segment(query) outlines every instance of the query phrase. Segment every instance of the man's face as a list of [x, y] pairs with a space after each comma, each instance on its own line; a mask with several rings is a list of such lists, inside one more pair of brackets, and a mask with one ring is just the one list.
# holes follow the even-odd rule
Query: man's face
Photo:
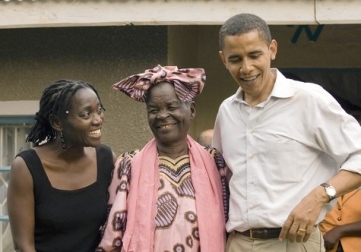
[[241, 87], [245, 94], [245, 97], [259, 98], [269, 94], [272, 89], [275, 77], [271, 72], [271, 60], [275, 59], [277, 51], [277, 43], [273, 39], [269, 46], [267, 42], [261, 39], [257, 30], [252, 31], [244, 34], [231, 36], [225, 36], [224, 41], [224, 46], [223, 50], [219, 52], [219, 54], [225, 66], [229, 71], [231, 75], [236, 82]]

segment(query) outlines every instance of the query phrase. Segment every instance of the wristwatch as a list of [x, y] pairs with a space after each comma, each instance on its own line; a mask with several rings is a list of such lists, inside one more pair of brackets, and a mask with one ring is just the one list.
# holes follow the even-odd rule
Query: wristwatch
[[336, 198], [336, 192], [335, 188], [327, 183], [322, 183], [321, 186], [323, 186], [325, 188], [325, 192], [326, 194], [329, 198], [329, 202], [334, 199]]

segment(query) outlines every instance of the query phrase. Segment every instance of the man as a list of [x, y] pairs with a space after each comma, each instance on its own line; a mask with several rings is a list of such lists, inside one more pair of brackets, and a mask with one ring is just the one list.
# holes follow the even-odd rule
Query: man
[[304, 251], [324, 251], [322, 236], [317, 225], [334, 203], [333, 199], [361, 185], [361, 130], [356, 120], [345, 112], [332, 96], [318, 85], [287, 79], [277, 69], [271, 68], [271, 61], [275, 59], [277, 52], [277, 42], [271, 38], [270, 30], [264, 20], [252, 14], [239, 14], [226, 21], [219, 32], [220, 58], [239, 87], [236, 93], [221, 104], [216, 119], [212, 145], [222, 153], [232, 173], [230, 181], [230, 206], [229, 219], [226, 227], [229, 234], [227, 245], [227, 252], [240, 251], [289, 251], [293, 252]]

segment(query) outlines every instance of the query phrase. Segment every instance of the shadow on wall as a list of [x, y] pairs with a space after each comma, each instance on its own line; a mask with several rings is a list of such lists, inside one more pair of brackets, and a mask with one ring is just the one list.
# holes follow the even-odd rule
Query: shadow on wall
[[332, 95], [340, 104], [346, 112], [361, 110], [361, 87], [361, 69], [289, 69], [280, 71], [288, 78], [296, 80], [315, 83], [320, 85]]

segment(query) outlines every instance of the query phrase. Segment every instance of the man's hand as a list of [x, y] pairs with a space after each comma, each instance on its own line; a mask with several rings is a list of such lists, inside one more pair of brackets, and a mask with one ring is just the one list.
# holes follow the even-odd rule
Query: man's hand
[[290, 242], [306, 242], [310, 236], [313, 230], [316, 221], [320, 213], [323, 206], [328, 200], [323, 187], [319, 186], [301, 200], [301, 201], [291, 212], [284, 224], [280, 233], [279, 240], [283, 242], [287, 237]]

